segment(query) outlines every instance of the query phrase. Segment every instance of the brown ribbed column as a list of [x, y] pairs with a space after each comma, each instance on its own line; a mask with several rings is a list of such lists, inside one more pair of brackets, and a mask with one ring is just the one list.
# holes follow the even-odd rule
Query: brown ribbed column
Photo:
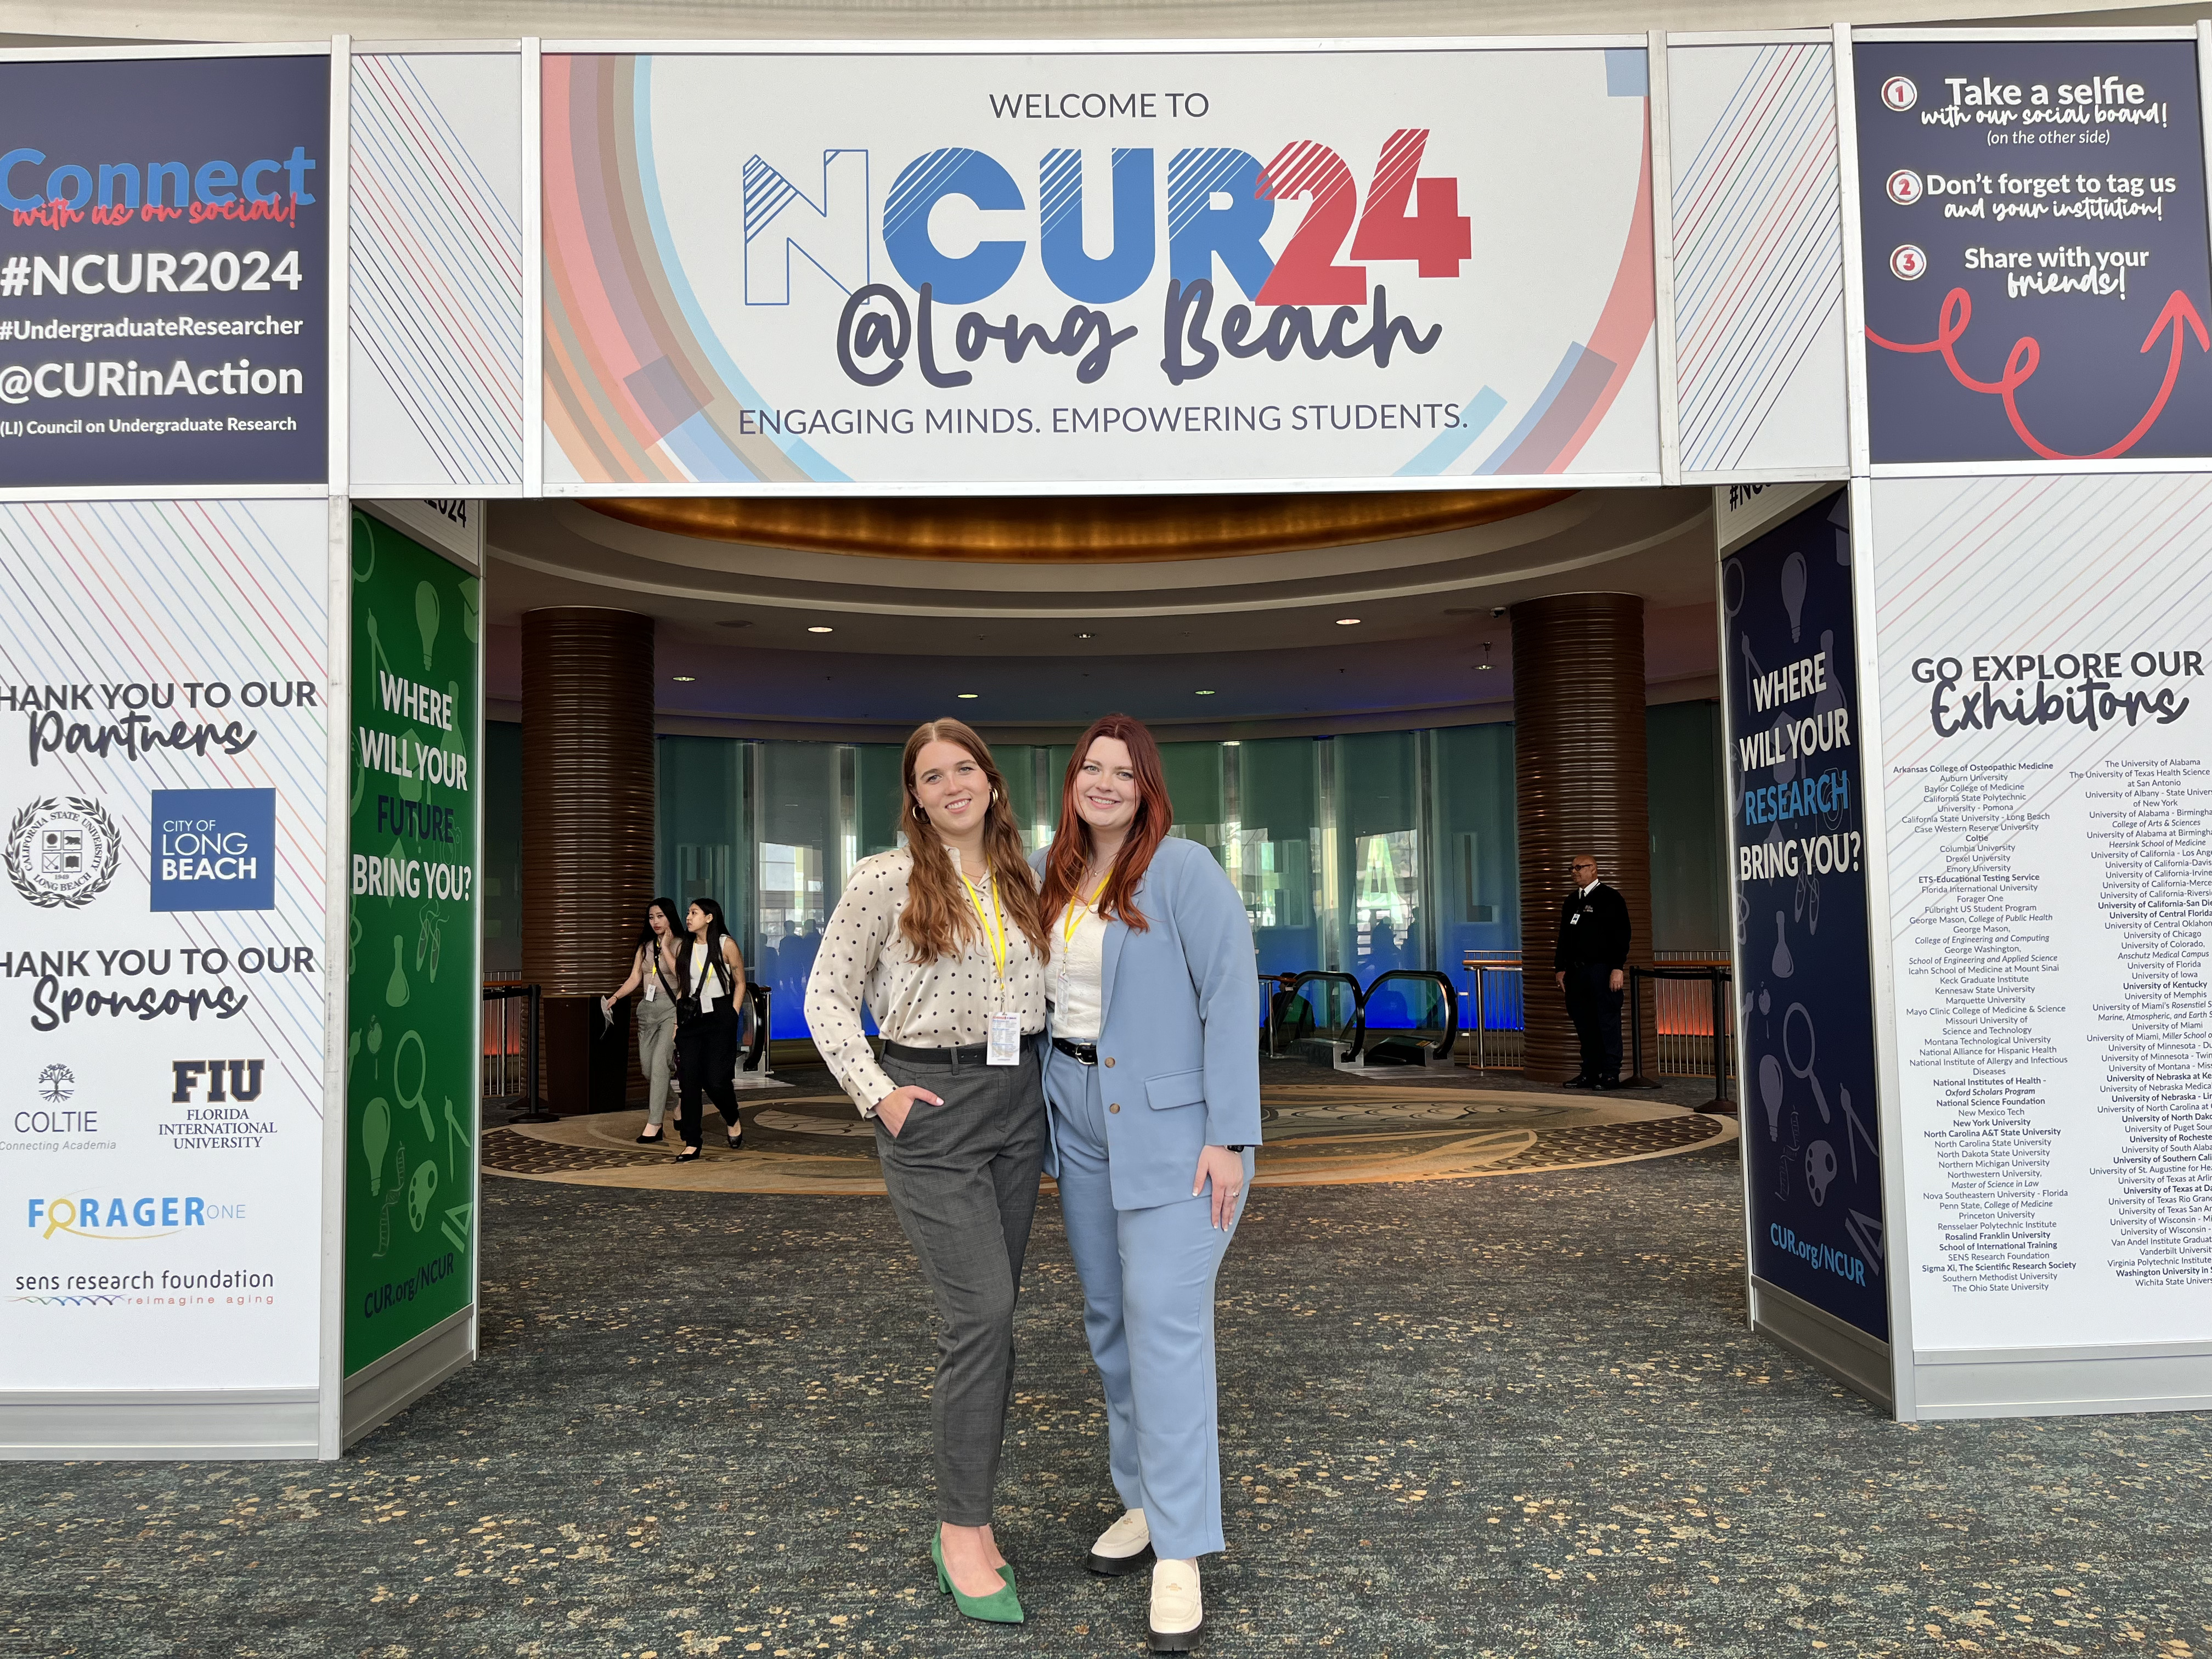
[[617, 1108], [621, 1103], [623, 1053], [612, 1054], [612, 1100], [605, 1099], [610, 1060], [593, 1042], [592, 1000], [620, 982], [654, 878], [653, 625], [651, 617], [611, 609], [558, 607], [531, 611], [523, 615], [522, 954], [524, 978], [544, 988], [545, 1091], [556, 1112]]
[[[1515, 746], [1522, 950], [1526, 969], [1526, 1077], [1553, 1084], [1579, 1071], [1579, 1046], [1550, 966], [1562, 902], [1572, 883], [1568, 866], [1577, 851], [1594, 854], [1604, 880], [1622, 892], [1632, 922], [1632, 963], [1650, 963], [1651, 918], [1643, 599], [1632, 594], [1586, 593], [1553, 596], [1516, 605], [1510, 611], [1515, 703]], [[1644, 1009], [1646, 1072], [1656, 1065], [1654, 1006], [1647, 994]], [[1630, 1068], [1629, 1037], [1624, 1013], [1623, 1074]]]

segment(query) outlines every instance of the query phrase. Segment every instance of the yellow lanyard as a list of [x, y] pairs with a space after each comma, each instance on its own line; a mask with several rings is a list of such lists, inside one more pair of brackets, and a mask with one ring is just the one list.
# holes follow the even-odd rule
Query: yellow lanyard
[[1006, 982], [1010, 942], [1000, 910], [994, 884], [992, 890], [992, 905], [990, 917], [985, 917], [981, 896], [975, 885], [963, 872], [961, 875], [979, 921], [984, 927], [986, 940], [991, 947], [997, 981], [1002, 985]]
[[1066, 912], [1066, 919], [1063, 924], [1063, 956], [1072, 951], [1073, 943], [1085, 917], [1094, 910], [1112, 875], [1109, 868], [1108, 875], [1102, 879], [1087, 901], [1071, 897]]

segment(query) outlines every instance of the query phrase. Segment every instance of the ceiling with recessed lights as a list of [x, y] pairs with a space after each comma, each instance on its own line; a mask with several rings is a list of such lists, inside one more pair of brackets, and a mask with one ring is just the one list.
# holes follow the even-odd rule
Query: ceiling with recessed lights
[[[1116, 708], [1195, 736], [1262, 735], [1507, 718], [1511, 699], [1510, 627], [1501, 611], [1521, 599], [1566, 591], [1632, 591], [1647, 599], [1647, 675], [1656, 696], [1711, 695], [1714, 646], [1710, 490], [1647, 489], [1519, 495], [1511, 513], [1411, 536], [1192, 559], [1040, 557], [1013, 562], [787, 548], [670, 531], [569, 500], [493, 503], [486, 592], [489, 692], [495, 708], [520, 697], [520, 615], [539, 605], [598, 604], [656, 617], [658, 704], [663, 729], [878, 738], [960, 702], [963, 716], [994, 734], [1042, 737]], [[871, 548], [900, 544], [880, 515], [901, 504], [872, 501]]]

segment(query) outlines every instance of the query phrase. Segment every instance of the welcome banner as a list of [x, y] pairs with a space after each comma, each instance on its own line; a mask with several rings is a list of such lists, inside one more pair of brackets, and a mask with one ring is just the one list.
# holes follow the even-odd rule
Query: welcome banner
[[1646, 52], [1599, 44], [1564, 49], [1089, 54], [548, 54], [543, 65], [545, 474], [549, 489], [922, 484], [1043, 488], [1080, 484], [1656, 475], [1658, 458]]

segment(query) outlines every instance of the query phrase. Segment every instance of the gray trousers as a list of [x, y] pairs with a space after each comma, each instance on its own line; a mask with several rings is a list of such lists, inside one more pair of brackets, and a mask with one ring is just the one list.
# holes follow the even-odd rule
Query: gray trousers
[[1041, 1064], [1042, 1036], [1024, 1039], [1021, 1064], [1011, 1067], [916, 1063], [885, 1058], [883, 1067], [896, 1085], [925, 1087], [945, 1104], [916, 1103], [896, 1138], [877, 1119], [876, 1139], [887, 1192], [934, 1296], [938, 1317], [938, 1365], [931, 1399], [939, 1519], [957, 1527], [988, 1525], [1012, 1384], [1014, 1305], [1036, 1206], [1047, 1133]]
[[651, 1003], [640, 1002], [637, 1027], [641, 1068], [648, 1084], [648, 1125], [658, 1127], [663, 1123], [670, 1094], [672, 1057], [675, 1042], [676, 1018], [673, 1005], [662, 997]]

